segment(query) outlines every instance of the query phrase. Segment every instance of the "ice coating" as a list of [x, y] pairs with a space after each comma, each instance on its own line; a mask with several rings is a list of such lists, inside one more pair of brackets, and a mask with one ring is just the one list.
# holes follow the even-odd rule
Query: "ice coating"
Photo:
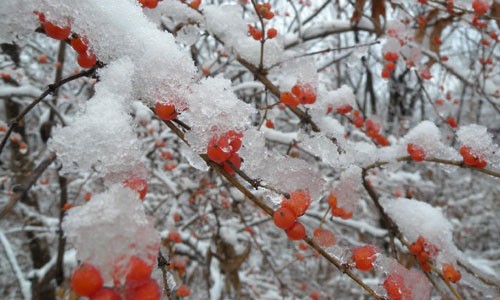
[[103, 80], [96, 85], [96, 94], [83, 107], [83, 112], [69, 126], [56, 128], [52, 138], [49, 143], [49, 148], [56, 152], [63, 165], [62, 173], [81, 171], [88, 172], [95, 168], [104, 173], [126, 172], [134, 168], [138, 164], [141, 155], [140, 146], [132, 126], [132, 120], [128, 113], [131, 90], [131, 78], [134, 71], [132, 63], [128, 60], [122, 60], [110, 65], [99, 73]]
[[104, 193], [95, 195], [92, 200], [83, 206], [71, 208], [63, 222], [63, 228], [66, 235], [75, 246], [77, 250], [77, 256], [79, 260], [93, 264], [99, 268], [105, 280], [110, 280], [116, 263], [124, 262], [127, 258], [135, 255], [149, 263], [153, 263], [158, 251], [160, 236], [146, 216], [141, 202], [136, 192], [117, 184]]

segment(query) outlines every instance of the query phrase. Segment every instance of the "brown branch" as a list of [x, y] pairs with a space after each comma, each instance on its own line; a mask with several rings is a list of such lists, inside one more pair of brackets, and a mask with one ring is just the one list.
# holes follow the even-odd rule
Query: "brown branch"
[[15, 205], [19, 201], [24, 197], [25, 197], [32, 186], [41, 175], [56, 158], [56, 153], [50, 153], [48, 157], [43, 161], [33, 170], [29, 176], [21, 186], [18, 191], [16, 191], [9, 201], [0, 211], [0, 219], [6, 216]]
[[69, 82], [73, 81], [82, 77], [89, 77], [94, 75], [97, 69], [102, 67], [102, 64], [95, 64], [97, 65], [89, 69], [68, 77], [52, 84], [48, 85], [47, 89], [36, 99], [33, 101], [18, 114], [14, 119], [9, 122], [9, 128], [5, 135], [0, 144], [0, 154], [1, 154], [6, 144], [9, 137], [13, 131], [19, 124], [19, 123], [25, 116], [29, 112], [46, 97], [50, 94], [55, 93], [59, 87]]

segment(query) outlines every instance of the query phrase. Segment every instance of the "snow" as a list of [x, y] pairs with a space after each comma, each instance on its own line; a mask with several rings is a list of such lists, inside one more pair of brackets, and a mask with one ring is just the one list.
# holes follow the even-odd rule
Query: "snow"
[[131, 118], [128, 113], [128, 104], [131, 94], [131, 83], [130, 78], [134, 71], [132, 63], [128, 60], [122, 60], [110, 65], [99, 73], [103, 80], [96, 85], [96, 94], [82, 107], [82, 111], [73, 123], [66, 127], [57, 127], [49, 144], [50, 148], [58, 154], [58, 158], [63, 164], [62, 173], [77, 172], [89, 172], [96, 169], [104, 175], [114, 173], [126, 173], [132, 171], [138, 165], [141, 154], [140, 146], [131, 123]]
[[19, 265], [14, 252], [10, 243], [4, 233], [0, 230], [0, 242], [3, 247], [12, 269], [16, 276], [18, 282], [20, 286], [21, 292], [25, 300], [31, 299], [31, 282], [26, 279]]
[[77, 256], [80, 261], [91, 263], [99, 268], [105, 281], [109, 281], [116, 264], [134, 255], [148, 262], [154, 262], [159, 246], [159, 233], [155, 230], [153, 225], [146, 215], [136, 192], [117, 184], [103, 193], [93, 196], [92, 200], [82, 206], [72, 208], [68, 213], [63, 222], [63, 228], [67, 237], [75, 246], [77, 250]]
[[413, 144], [422, 147], [426, 153], [426, 157], [432, 157], [448, 159], [460, 159], [460, 156], [457, 151], [443, 143], [441, 138], [441, 134], [434, 122], [428, 121], [422, 121], [407, 133], [407, 134], [404, 138], [406, 145]]
[[461, 126], [458, 130], [456, 134], [457, 138], [461, 145], [469, 147], [489, 163], [487, 164], [496, 167], [500, 167], [500, 149], [498, 145], [493, 142], [493, 135], [487, 131], [487, 128], [481, 125], [473, 124], [466, 126]]
[[381, 203], [387, 213], [395, 222], [403, 234], [410, 243], [416, 241], [420, 235], [427, 241], [437, 247], [439, 251], [437, 257], [434, 257], [438, 263], [445, 262], [450, 263], [454, 263], [461, 254], [453, 242], [453, 228], [449, 221], [444, 216], [441, 210], [421, 201], [401, 198], [396, 199], [382, 199]]

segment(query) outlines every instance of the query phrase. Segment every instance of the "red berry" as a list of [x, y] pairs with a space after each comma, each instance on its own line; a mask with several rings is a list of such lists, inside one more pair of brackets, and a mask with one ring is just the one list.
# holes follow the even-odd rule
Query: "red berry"
[[463, 145], [460, 149], [460, 154], [462, 155], [464, 163], [467, 165], [478, 168], [482, 168], [486, 167], [487, 163], [484, 159], [483, 159], [475, 152], [469, 147]]
[[176, 118], [178, 114], [177, 114], [175, 106], [173, 104], [169, 104], [161, 102], [156, 102], [155, 109], [155, 111], [158, 117], [163, 120], [168, 121], [172, 120]]
[[278, 32], [277, 31], [275, 28], [271, 28], [267, 30], [267, 34], [268, 38], [272, 39], [276, 37]]
[[76, 38], [71, 39], [70, 43], [73, 49], [78, 53], [84, 53], [87, 51], [88, 47], [88, 41], [84, 38], [80, 37], [76, 37]]
[[280, 96], [280, 101], [283, 103], [292, 107], [297, 107], [300, 102], [298, 98], [293, 94], [289, 92], [282, 92]]
[[100, 272], [96, 267], [91, 264], [87, 263], [83, 263], [77, 267], [73, 274], [71, 278], [71, 287], [75, 293], [80, 296], [84, 296], [89, 297], [96, 293], [103, 285], [103, 280], [101, 276]]
[[472, 4], [472, 6], [476, 14], [480, 16], [485, 14], [490, 8], [490, 7], [486, 1], [484, 0], [474, 0]]
[[309, 206], [311, 202], [311, 198], [308, 192], [302, 190], [298, 190], [290, 193], [290, 198], [288, 199], [284, 198], [281, 203], [281, 206], [284, 207], [288, 208], [294, 213], [295, 217], [299, 217], [303, 215], [305, 213]]
[[316, 102], [317, 96], [315, 91], [313, 87], [309, 84], [305, 84], [302, 88], [303, 88], [303, 93], [301, 97], [299, 97], [299, 100], [301, 104], [312, 104]]
[[126, 275], [126, 279], [127, 281], [132, 280], [141, 280], [150, 278], [153, 269], [153, 265], [149, 264], [148, 264], [143, 260], [136, 256], [132, 256], [129, 261], [128, 266], [128, 270]]
[[345, 104], [343, 105], [338, 108], [337, 109], [337, 113], [342, 114], [347, 114], [352, 111], [352, 106], [348, 104]]
[[389, 61], [385, 66], [385, 69], [389, 71], [389, 72], [393, 72], [395, 70], [396, 66], [396, 65], [393, 61]]
[[449, 125], [451, 128], [455, 128], [459, 125], [458, 124], [456, 120], [453, 116], [449, 116], [446, 120], [446, 121]]
[[161, 300], [161, 292], [160, 288], [158, 284], [155, 280], [151, 279], [135, 281], [127, 281], [125, 287], [124, 296], [125, 300]]
[[309, 294], [311, 295], [309, 295], [312, 300], [319, 300], [320, 298], [320, 296], [318, 292], [314, 291]]
[[453, 265], [449, 264], [443, 264], [442, 268], [443, 276], [444, 277], [446, 281], [452, 282], [456, 282], [460, 280], [461, 279], [461, 275], [460, 272], [455, 269]]
[[352, 255], [352, 259], [355, 263], [357, 268], [362, 271], [368, 271], [373, 269], [373, 262], [374, 262], [376, 258], [377, 251], [374, 246], [369, 245], [365, 245], [365, 246], [355, 248], [353, 251]]
[[211, 160], [217, 163], [221, 163], [225, 161], [231, 156], [231, 152], [232, 148], [231, 147], [227, 142], [227, 140], [224, 141], [223, 139], [219, 140], [215, 137], [213, 137], [210, 141], [207, 147], [207, 154], [210, 159]]
[[146, 180], [138, 178], [129, 178], [123, 182], [124, 186], [129, 188], [139, 193], [139, 198], [143, 201], [147, 193], [147, 189], [148, 185]]
[[304, 226], [300, 223], [299, 222], [295, 222], [295, 224], [287, 230], [286, 231], [288, 238], [292, 240], [298, 240], [303, 239], [306, 235], [306, 231]]
[[201, 3], [201, 0], [192, 0], [189, 5], [192, 8], [197, 10], [199, 7]]
[[390, 71], [384, 68], [381, 73], [381, 77], [386, 79], [390, 78]]
[[167, 240], [171, 241], [175, 243], [181, 243], [182, 241], [182, 239], [180, 235], [177, 231], [170, 231], [167, 237]]
[[190, 295], [190, 291], [188, 287], [186, 285], [182, 284], [181, 284], [176, 292], [176, 296], [179, 297], [188, 297]]
[[290, 228], [294, 225], [296, 220], [296, 216], [294, 215], [293, 211], [288, 208], [284, 207], [281, 207], [274, 212], [273, 215], [274, 224], [278, 227], [282, 229], [286, 230]]
[[91, 296], [89, 300], [121, 300], [121, 297], [119, 293], [113, 289], [109, 288], [103, 288], [99, 290], [92, 296]]
[[424, 149], [421, 147], [410, 143], [410, 144], [407, 145], [407, 152], [409, 153], [413, 160], [418, 161], [423, 161], [425, 158], [425, 154], [426, 156]]
[[334, 194], [332, 193], [334, 192], [331, 192], [328, 197], [328, 204], [333, 208], [335, 208], [337, 205], [337, 200]]
[[411, 294], [405, 286], [404, 283], [404, 279], [401, 275], [397, 274], [390, 274], [384, 282], [383, 285], [387, 292], [387, 294], [389, 298], [389, 300], [395, 300], [410, 299]]
[[412, 243], [409, 247], [409, 249], [410, 253], [416, 255], [420, 254], [423, 250], [422, 245], [421, 245], [417, 243]]
[[93, 67], [96, 63], [97, 60], [95, 55], [92, 53], [84, 52], [86, 53], [80, 53], [77, 58], [77, 62], [81, 68], [89, 68]]
[[233, 152], [229, 158], [223, 163], [223, 167], [226, 172], [230, 174], [228, 175], [232, 175], [236, 172], [235, 171], [228, 163], [229, 161], [235, 168], [239, 169], [241, 166], [241, 159], [238, 154]]
[[139, 1], [142, 5], [142, 7], [146, 7], [152, 9], [156, 8], [158, 4], [158, 0], [139, 0]]
[[271, 128], [271, 129], [275, 128], [274, 124], [272, 120], [266, 120], [265, 125], [267, 128]]
[[57, 40], [66, 40], [69, 36], [71, 32], [71, 27], [69, 26], [65, 27], [61, 27], [57, 26], [52, 23], [47, 21], [48, 22], [43, 22], [42, 26], [46, 34], [50, 37]]

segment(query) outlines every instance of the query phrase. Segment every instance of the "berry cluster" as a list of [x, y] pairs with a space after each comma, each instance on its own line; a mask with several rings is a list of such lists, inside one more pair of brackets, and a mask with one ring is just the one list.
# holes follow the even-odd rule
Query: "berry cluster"
[[381, 74], [382, 78], [389, 78], [391, 73], [395, 70], [397, 61], [399, 57], [397, 53], [395, 52], [386, 52], [384, 56], [384, 58], [387, 62], [384, 67]]
[[360, 270], [361, 271], [369, 271], [373, 269], [373, 262], [376, 260], [378, 251], [374, 246], [370, 245], [364, 245], [366, 246], [358, 247], [354, 248], [352, 254], [352, 259], [355, 264], [356, 268]]
[[231, 175], [235, 173], [233, 167], [240, 169], [242, 160], [236, 152], [242, 147], [242, 140], [243, 134], [237, 132], [233, 130], [231, 130], [226, 133], [220, 136], [221, 137], [215, 136], [209, 141], [207, 148], [207, 154], [210, 160], [211, 160], [222, 165], [225, 171]]
[[424, 160], [426, 155], [425, 150], [421, 147], [417, 145], [411, 143], [407, 145], [407, 150], [408, 154], [412, 157], [412, 159], [418, 162], [422, 161]]
[[119, 300], [123, 299], [128, 300], [148, 299], [155, 300], [161, 298], [161, 290], [155, 279], [150, 278], [153, 269], [153, 265], [147, 263], [136, 256], [132, 256], [124, 268], [119, 267], [117, 263], [113, 272], [113, 278], [116, 286], [124, 275], [126, 280], [124, 284], [120, 286], [110, 287], [104, 287], [103, 279], [98, 268], [89, 263], [83, 263], [76, 268], [71, 277], [71, 288], [79, 296], [87, 297], [91, 300]]
[[[253, 39], [258, 41], [263, 39], [263, 32], [260, 30], [254, 27], [253, 25], [249, 24], [248, 27], [248, 32], [250, 36], [252, 36]], [[272, 39], [276, 37], [278, 33], [278, 31], [274, 28], [269, 28], [267, 31], [267, 39]]]
[[306, 235], [305, 227], [296, 220], [305, 213], [311, 202], [311, 198], [308, 192], [301, 190], [297, 190], [290, 193], [290, 198], [282, 198], [281, 207], [274, 212], [273, 219], [276, 226], [285, 230], [289, 239], [294, 240], [298, 240], [303, 239]]
[[409, 246], [409, 250], [411, 254], [415, 255], [421, 267], [425, 272], [429, 272], [431, 270], [431, 266], [428, 263], [431, 258], [436, 256], [438, 249], [433, 245], [425, 241], [425, 240], [421, 235], [417, 240]]
[[470, 167], [482, 168], [486, 167], [487, 163], [480, 155], [467, 146], [462, 146], [460, 149], [460, 154], [461, 154], [463, 158], [463, 162], [467, 165], [472, 166]]
[[381, 125], [376, 123], [369, 119], [367, 120], [366, 120], [364, 124], [366, 128], [366, 135], [369, 137], [379, 145], [382, 146], [386, 146], [390, 145], [390, 144], [386, 137], [381, 134], [380, 135]]
[[308, 83], [304, 84], [297, 83], [292, 87], [291, 91], [282, 92], [280, 96], [280, 101], [283, 103], [292, 107], [296, 107], [300, 104], [314, 104], [317, 98], [316, 92], [312, 86]]
[[346, 220], [351, 218], [353, 213], [352, 212], [345, 209], [337, 206], [337, 200], [333, 192], [329, 194], [328, 199], [328, 203], [331, 207], [332, 211], [331, 210], [333, 216], [342, 218], [342, 219]]
[[446, 263], [442, 265], [442, 270], [444, 278], [446, 281], [455, 283], [457, 282], [461, 279], [461, 275], [459, 271], [458, 272], [452, 264], [446, 264]]
[[256, 10], [257, 12], [261, 17], [265, 19], [270, 20], [274, 17], [274, 13], [270, 10], [272, 9], [271, 4], [267, 2], [267, 3], [260, 4], [256, 4]]
[[405, 285], [403, 276], [399, 274], [393, 273], [395, 274], [389, 274], [383, 284], [384, 288], [386, 289], [389, 300], [396, 300], [411, 299], [411, 292]]
[[474, 0], [472, 4], [472, 7], [476, 15], [480, 16], [486, 14], [490, 9], [490, 5], [484, 0]]
[[69, 42], [72, 47], [78, 54], [77, 59], [77, 63], [83, 68], [89, 68], [93, 67], [97, 63], [97, 59], [95, 55], [89, 48], [87, 39], [85, 37], [81, 37], [76, 34], [73, 34], [70, 39], [71, 29], [71, 25], [68, 20], [66, 25], [59, 26], [49, 21], [47, 21], [45, 16], [43, 13], [35, 11], [34, 13], [37, 14], [42, 27], [47, 35], [48, 36], [54, 39], [64, 41], [70, 38]]

